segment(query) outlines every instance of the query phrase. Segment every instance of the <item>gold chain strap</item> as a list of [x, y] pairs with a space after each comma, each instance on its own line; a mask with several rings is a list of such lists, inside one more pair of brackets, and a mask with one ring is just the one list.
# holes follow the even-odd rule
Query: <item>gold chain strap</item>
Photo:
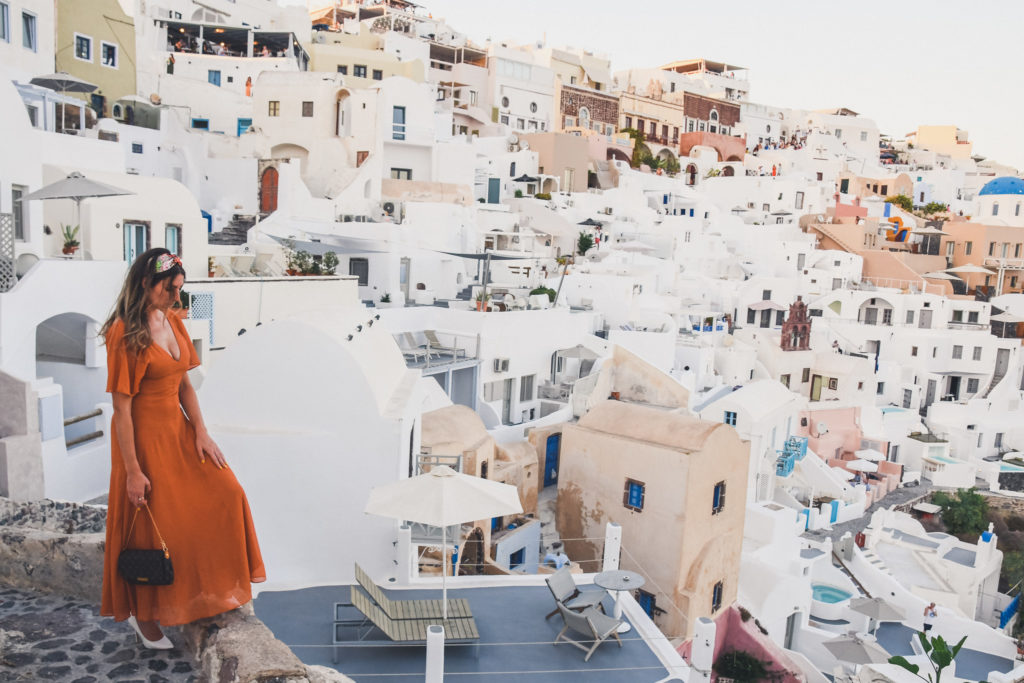
[[[170, 558], [169, 550], [159, 530], [151, 511], [148, 506], [148, 503], [144, 503], [143, 506], [146, 510], [152, 522], [158, 536], [165, 558]], [[125, 541], [122, 550], [126, 549], [131, 537], [139, 511], [139, 507], [136, 507], [128, 533], [125, 538]]]

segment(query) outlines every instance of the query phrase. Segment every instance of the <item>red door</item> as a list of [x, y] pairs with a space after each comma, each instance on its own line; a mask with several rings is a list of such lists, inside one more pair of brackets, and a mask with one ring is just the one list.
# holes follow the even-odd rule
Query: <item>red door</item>
[[278, 186], [278, 181], [279, 175], [276, 168], [270, 167], [263, 172], [260, 183], [260, 209], [262, 213], [270, 213], [277, 210]]

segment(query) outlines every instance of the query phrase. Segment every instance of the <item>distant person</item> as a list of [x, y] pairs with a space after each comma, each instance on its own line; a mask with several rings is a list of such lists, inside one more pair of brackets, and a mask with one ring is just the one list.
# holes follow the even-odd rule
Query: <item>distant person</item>
[[[107, 348], [107, 391], [112, 394], [111, 471], [107, 513], [101, 615], [129, 621], [147, 649], [171, 649], [173, 645], [160, 626], [184, 624], [231, 610], [251, 601], [251, 583], [266, 581], [265, 570], [246, 497], [221, 451], [208, 433], [188, 371], [200, 364], [181, 319], [167, 311], [177, 302], [186, 277], [180, 258], [163, 248], [153, 248], [140, 255], [131, 266], [111, 314], [101, 329]], [[166, 542], [176, 574], [171, 585], [131, 585], [119, 573], [117, 559], [123, 548], [155, 549], [160, 537]]]
[[838, 340], [834, 340], [832, 344], [832, 348], [834, 353], [841, 354], [842, 352], [840, 348]]
[[270, 56], [270, 52], [267, 46], [265, 44], [262, 48], [261, 52], [261, 56], [266, 57]]
[[934, 624], [934, 620], [937, 616], [936, 604], [932, 601], [925, 609], [923, 614], [924, 620], [923, 631], [927, 632], [931, 630]]
[[248, 76], [245, 85], [245, 92], [247, 97], [251, 97], [252, 92], [252, 80], [251, 76]]
[[777, 166], [773, 163], [771, 173], [772, 177], [776, 177], [777, 175]]

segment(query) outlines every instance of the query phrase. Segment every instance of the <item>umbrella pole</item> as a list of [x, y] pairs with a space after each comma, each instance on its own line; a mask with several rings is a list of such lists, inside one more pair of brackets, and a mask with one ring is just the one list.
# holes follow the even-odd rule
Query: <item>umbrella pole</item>
[[446, 581], [447, 567], [446, 544], [446, 527], [442, 525], [442, 592], [443, 620], [447, 621], [447, 602]]

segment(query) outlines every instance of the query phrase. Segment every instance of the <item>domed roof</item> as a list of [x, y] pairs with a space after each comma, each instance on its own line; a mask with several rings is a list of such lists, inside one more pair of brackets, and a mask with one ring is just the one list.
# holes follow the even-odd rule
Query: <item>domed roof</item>
[[1024, 195], [1024, 180], [1016, 177], [1004, 176], [992, 180], [985, 184], [978, 195]]

